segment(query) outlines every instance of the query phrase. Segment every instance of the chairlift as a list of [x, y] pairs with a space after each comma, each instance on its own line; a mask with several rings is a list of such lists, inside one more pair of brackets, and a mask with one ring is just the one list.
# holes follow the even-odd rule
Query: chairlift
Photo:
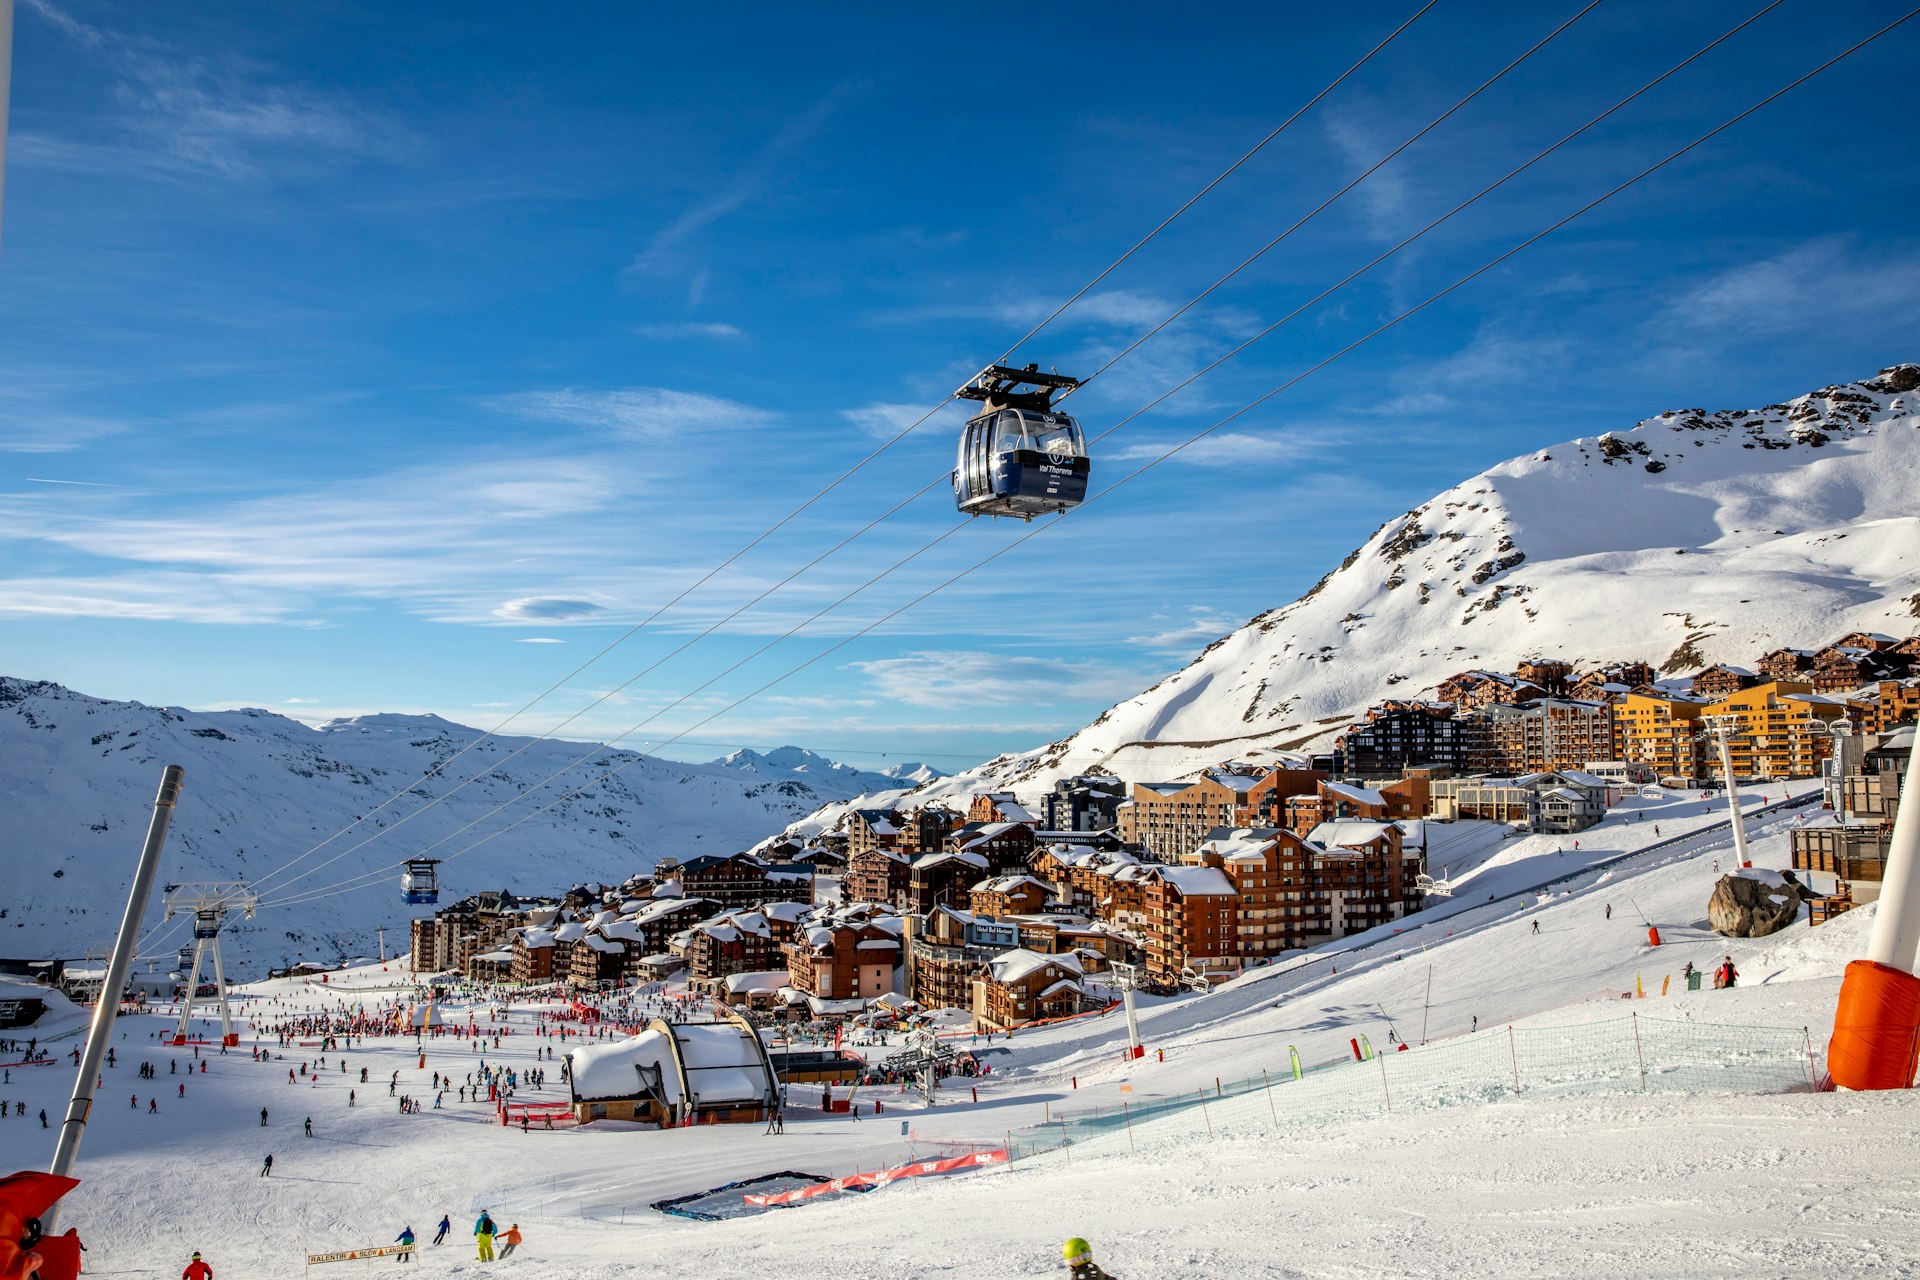
[[401, 884], [404, 902], [408, 905], [431, 905], [438, 903], [437, 867], [439, 859], [410, 859], [406, 862]]
[[1084, 436], [1076, 420], [1052, 409], [1053, 393], [1080, 387], [1080, 379], [1040, 371], [1035, 363], [1018, 370], [998, 365], [987, 368], [956, 393], [959, 398], [983, 402], [985, 410], [969, 421], [961, 435], [953, 480], [957, 509], [966, 514], [1031, 519], [1038, 514], [1063, 513], [1084, 502], [1090, 469]]

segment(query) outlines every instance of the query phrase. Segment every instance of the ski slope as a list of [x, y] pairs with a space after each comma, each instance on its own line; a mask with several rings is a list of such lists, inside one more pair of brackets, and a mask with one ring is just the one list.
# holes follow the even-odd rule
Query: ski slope
[[[350, 1075], [288, 1085], [303, 1049], [263, 1067], [229, 1054], [175, 1099], [158, 1017], [124, 1019], [65, 1221], [83, 1229], [97, 1271], [171, 1277], [196, 1247], [232, 1276], [294, 1276], [304, 1251], [390, 1241], [408, 1221], [426, 1239], [443, 1211], [455, 1217], [454, 1244], [422, 1250], [422, 1272], [570, 1277], [1026, 1276], [1055, 1273], [1059, 1239], [1081, 1234], [1117, 1276], [1561, 1275], [1597, 1271], [1620, 1277], [1797, 1275], [1812, 1257], [1826, 1276], [1896, 1275], [1920, 1250], [1920, 1150], [1911, 1095], [1709, 1094], [1522, 1099], [1211, 1141], [1190, 1114], [1142, 1133], [1142, 1156], [1049, 1154], [996, 1170], [913, 1183], [722, 1223], [689, 1222], [648, 1211], [647, 1201], [782, 1169], [839, 1175], [933, 1152], [938, 1141], [992, 1143], [1057, 1111], [1192, 1092], [1283, 1065], [1290, 1045], [1310, 1064], [1342, 1057], [1352, 1035], [1446, 1042], [1517, 1019], [1522, 1026], [1618, 1018], [1637, 975], [1651, 994], [1630, 1007], [1648, 1017], [1808, 1028], [1816, 1052], [1825, 1042], [1841, 967], [1862, 949], [1873, 909], [1755, 941], [1725, 941], [1705, 929], [1705, 899], [1732, 852], [1723, 809], [1669, 796], [1653, 843], [1651, 813], [1582, 833], [1580, 851], [1510, 840], [1461, 879], [1473, 890], [1399, 925], [1254, 971], [1207, 995], [1142, 1001], [1147, 1059], [1123, 1063], [1124, 1023], [1117, 1013], [995, 1040], [977, 1104], [958, 1086], [930, 1110], [884, 1092], [885, 1116], [823, 1117], [798, 1087], [783, 1137], [746, 1125], [659, 1133], [604, 1126], [529, 1135], [497, 1127], [483, 1104], [401, 1116], [378, 1085], [357, 1085], [359, 1065], [422, 1096], [431, 1070], [472, 1071], [477, 1055], [457, 1044], [430, 1044], [425, 1072], [405, 1045], [351, 1050]], [[20, 1068], [0, 1093], [28, 1102], [29, 1117], [1, 1129], [18, 1164], [40, 1165], [52, 1148], [32, 1111], [57, 1112], [70, 1080], [66, 1068]], [[247, 989], [263, 1010], [378, 998], [398, 976], [370, 967], [318, 984], [284, 980]], [[1743, 973], [1739, 989], [1659, 996], [1659, 979], [1729, 953]], [[497, 1264], [472, 1262], [471, 1223], [481, 1207], [527, 1234], [521, 1254]], [[1805, 810], [1766, 812], [1750, 797], [1755, 865], [1784, 866], [1788, 831]], [[160, 1064], [161, 1114], [149, 1116], [132, 1064], [143, 1056]], [[513, 1036], [488, 1061], [530, 1063], [533, 1038]], [[256, 1176], [266, 1151], [277, 1156], [272, 1178]], [[1666, 942], [1648, 946], [1649, 917]]]

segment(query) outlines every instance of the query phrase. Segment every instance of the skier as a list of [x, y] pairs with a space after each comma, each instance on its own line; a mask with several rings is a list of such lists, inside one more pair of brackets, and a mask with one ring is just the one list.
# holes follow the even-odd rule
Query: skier
[[405, 1262], [412, 1261], [412, 1252], [415, 1241], [415, 1234], [410, 1225], [403, 1226], [403, 1230], [396, 1239], [397, 1243], [401, 1244], [406, 1247], [396, 1255], [396, 1262]]
[[450, 1215], [444, 1215], [438, 1226], [436, 1235], [432, 1243], [436, 1245], [442, 1244], [450, 1229]]
[[496, 1225], [487, 1211], [483, 1210], [475, 1223], [474, 1232], [477, 1242], [478, 1260], [485, 1261], [494, 1260], [493, 1244], [496, 1232]]
[[1086, 1240], [1076, 1237], [1066, 1241], [1062, 1248], [1063, 1257], [1073, 1280], [1117, 1280], [1093, 1262], [1090, 1246]]
[[517, 1223], [511, 1225], [508, 1231], [502, 1236], [503, 1246], [498, 1256], [503, 1259], [512, 1254], [522, 1241], [522, 1236]]
[[203, 1261], [200, 1253], [196, 1250], [192, 1255], [192, 1259], [182, 1274], [182, 1280], [212, 1280], [214, 1273], [212, 1268]]
[[1611, 907], [1609, 902], [1605, 907], [1604, 919], [1610, 920], [1611, 916]]
[[313, 1123], [310, 1116], [304, 1119], [304, 1126], [305, 1136], [310, 1139], [313, 1135]]
[[263, 1166], [259, 1176], [264, 1177], [270, 1176], [274, 1161], [273, 1155], [269, 1153], [264, 1157]]
[[1531, 932], [1536, 935], [1540, 933], [1539, 923], [1537, 919], [1532, 922], [1532, 928]]
[[269, 1112], [267, 1108], [263, 1107], [260, 1112], [260, 1127], [268, 1127], [268, 1122]]

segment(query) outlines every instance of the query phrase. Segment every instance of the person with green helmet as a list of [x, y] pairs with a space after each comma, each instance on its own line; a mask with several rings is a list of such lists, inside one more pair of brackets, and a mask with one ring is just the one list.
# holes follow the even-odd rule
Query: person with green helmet
[[1118, 1280], [1093, 1262], [1090, 1246], [1086, 1240], [1076, 1237], [1067, 1240], [1062, 1247], [1063, 1259], [1070, 1270], [1071, 1280]]

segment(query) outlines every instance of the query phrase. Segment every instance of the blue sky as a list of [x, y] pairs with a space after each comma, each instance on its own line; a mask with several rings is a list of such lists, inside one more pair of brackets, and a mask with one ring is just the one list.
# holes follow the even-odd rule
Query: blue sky
[[[1001, 20], [911, 6], [688, 8], [337, 3], [245, 5], [20, 0], [0, 280], [0, 673], [56, 680], [92, 694], [198, 707], [265, 706], [309, 719], [374, 710], [428, 711], [488, 725], [584, 663], [994, 358], [1412, 12], [1416, 4], [1217, 6], [1171, 22], [1163, 5], [1053, 5]], [[671, 756], [798, 741], [870, 766], [907, 757], [951, 767], [1068, 732], [1182, 664], [1215, 635], [1300, 593], [1381, 522], [1508, 455], [1682, 406], [1756, 406], [1918, 356], [1914, 26], [1878, 43], [1521, 256], [979, 572], [688, 735]], [[1485, 94], [1070, 401], [1098, 434], [1762, 6], [1605, 0]], [[565, 732], [645, 743], [689, 728], [1027, 531], [978, 521], [758, 658], [752, 653], [953, 525], [945, 484], [680, 655], [672, 651], [948, 469], [960, 413], [950, 407], [514, 725], [538, 730], [621, 688]], [[1238, 408], [1897, 16], [1902, 4], [1791, 1], [1502, 191], [1103, 442], [1094, 489]], [[1084, 374], [1189, 299], [1582, 7], [1444, 1], [1019, 353]]]

